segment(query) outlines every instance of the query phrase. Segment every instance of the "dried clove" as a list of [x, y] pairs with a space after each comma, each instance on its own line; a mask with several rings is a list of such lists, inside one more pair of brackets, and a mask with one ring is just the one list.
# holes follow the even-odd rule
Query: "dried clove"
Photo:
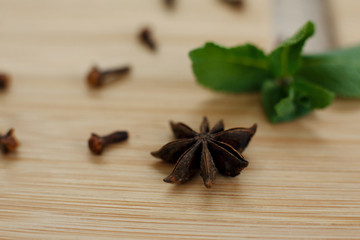
[[10, 129], [5, 135], [1, 135], [0, 133], [0, 148], [1, 148], [3, 153], [6, 154], [15, 151], [19, 145], [19, 143], [18, 141], [14, 135], [14, 129]]
[[139, 40], [146, 46], [150, 49], [154, 51], [157, 49], [157, 46], [154, 40], [152, 35], [153, 35], [150, 29], [146, 27], [141, 30], [139, 34]]
[[208, 121], [205, 116], [200, 127], [200, 132], [199, 134], [183, 123], [178, 123], [170, 122], [171, 127], [175, 137], [177, 140], [171, 142], [165, 145], [159, 150], [151, 153], [154, 157], [160, 158], [166, 162], [175, 163], [174, 169], [170, 175], [164, 179], [165, 182], [172, 183], [183, 183], [187, 181], [200, 169], [200, 174], [204, 181], [204, 185], [208, 188], [212, 186], [215, 180], [217, 171], [224, 175], [233, 177], [239, 175], [241, 170], [248, 166], [248, 161], [244, 159], [241, 153], [247, 146], [252, 137], [255, 133], [257, 128], [256, 124], [249, 128], [235, 128], [224, 130], [224, 124], [222, 120], [215, 124], [210, 131]]
[[6, 89], [8, 86], [10, 81], [10, 77], [8, 75], [4, 73], [0, 73], [0, 90]]
[[130, 72], [131, 68], [129, 66], [125, 66], [113, 69], [105, 70], [100, 70], [98, 67], [94, 66], [89, 72], [86, 79], [90, 87], [99, 87], [103, 86], [106, 82], [113, 80], [125, 75]]
[[117, 131], [115, 132], [105, 136], [100, 136], [94, 133], [91, 134], [91, 136], [88, 141], [88, 145], [91, 152], [97, 155], [100, 155], [103, 151], [106, 146], [116, 143], [119, 143], [124, 141], [128, 139], [128, 132], [126, 131]]
[[170, 9], [174, 8], [175, 4], [175, 0], [163, 0], [165, 5]]
[[242, 8], [244, 5], [244, 1], [242, 0], [219, 0], [227, 4], [232, 7], [237, 8]]

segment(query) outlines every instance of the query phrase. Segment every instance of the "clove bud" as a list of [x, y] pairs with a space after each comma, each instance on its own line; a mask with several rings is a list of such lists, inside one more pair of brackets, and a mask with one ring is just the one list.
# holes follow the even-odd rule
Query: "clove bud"
[[156, 51], [157, 47], [157, 46], [153, 38], [153, 35], [150, 29], [146, 27], [141, 30], [139, 34], [139, 40], [146, 46], [151, 50]]
[[127, 74], [131, 69], [129, 66], [125, 66], [113, 69], [105, 70], [100, 70], [98, 67], [94, 66], [89, 72], [86, 79], [87, 79], [88, 84], [92, 87], [100, 87], [109, 81], [114, 80], [114, 78], [118, 78], [122, 76]]
[[94, 133], [91, 134], [91, 136], [88, 141], [88, 145], [91, 152], [97, 155], [100, 155], [103, 151], [106, 146], [116, 143], [122, 142], [128, 139], [128, 132], [126, 131], [117, 131], [115, 132], [105, 136], [100, 136]]
[[242, 8], [244, 4], [243, 0], [220, 0], [223, 2], [227, 4], [232, 7], [237, 8]]
[[10, 152], [14, 152], [17, 148], [19, 146], [19, 142], [18, 141], [14, 135], [14, 129], [10, 129], [5, 135], [1, 135], [0, 133], [0, 148], [1, 148], [3, 153], [6, 154]]
[[0, 73], [0, 90], [6, 89], [8, 86], [10, 81], [10, 77], [6, 74], [2, 73]]

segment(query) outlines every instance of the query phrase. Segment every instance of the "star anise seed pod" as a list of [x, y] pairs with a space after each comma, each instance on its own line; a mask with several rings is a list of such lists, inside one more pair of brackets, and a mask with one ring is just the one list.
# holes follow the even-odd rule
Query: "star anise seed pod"
[[249, 128], [233, 128], [224, 131], [224, 124], [221, 119], [210, 131], [208, 121], [205, 116], [199, 129], [201, 133], [197, 133], [188, 126], [182, 123], [178, 123], [170, 122], [172, 130], [177, 140], [171, 142], [165, 145], [160, 150], [150, 153], [155, 157], [160, 158], [169, 163], [175, 163], [175, 167], [170, 175], [164, 179], [165, 182], [172, 183], [182, 183], [188, 181], [197, 171], [200, 167], [200, 174], [206, 187], [210, 188], [215, 181], [217, 170], [223, 175], [233, 177], [239, 175], [242, 169], [248, 166], [248, 161], [244, 159], [241, 153], [246, 147], [256, 131], [257, 125], [255, 124]]

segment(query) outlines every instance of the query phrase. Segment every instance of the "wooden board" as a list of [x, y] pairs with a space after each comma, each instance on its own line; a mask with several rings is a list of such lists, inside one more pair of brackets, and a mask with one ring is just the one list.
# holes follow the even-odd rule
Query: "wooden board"
[[[199, 0], [181, 0], [174, 11], [167, 11], [159, 1], [119, 0], [74, 1], [70, 0], [36, 1], [0, 0], [0, 69], [11, 73], [14, 82], [8, 92], [0, 93], [0, 131], [14, 127], [22, 145], [17, 153], [0, 157], [0, 239], [255, 239], [360, 239], [360, 124], [360, 106], [357, 100], [337, 99], [331, 107], [321, 111], [317, 111], [298, 121], [276, 125], [269, 124], [262, 113], [259, 94], [228, 95], [212, 92], [197, 85], [191, 71], [188, 51], [210, 40], [229, 46], [251, 41], [269, 51], [272, 47], [271, 2], [260, 0], [247, 1], [244, 11], [235, 11], [215, 1]], [[178, 186], [164, 183], [162, 179], [171, 171], [172, 167], [150, 156], [149, 152], [157, 149], [172, 138], [168, 124], [169, 120], [182, 121], [197, 129], [203, 115], [208, 116], [212, 124], [219, 119], [224, 119], [227, 128], [249, 126], [255, 122], [259, 125], [258, 132], [244, 154], [251, 164], [236, 179], [219, 176], [213, 189], [205, 189], [199, 176], [187, 184]], [[360, 32], [353, 29], [360, 24], [358, 0], [333, 1], [338, 42], [342, 45], [353, 44], [360, 40]], [[130, 77], [97, 91], [88, 89], [83, 76], [94, 62], [105, 68], [130, 62], [134, 69]], [[117, 129], [127, 129], [130, 133], [130, 141], [110, 148], [100, 157], [89, 154], [86, 142], [91, 132], [106, 133]], [[154, 55], [137, 42], [136, 34], [143, 25], [151, 25], [161, 48]]]

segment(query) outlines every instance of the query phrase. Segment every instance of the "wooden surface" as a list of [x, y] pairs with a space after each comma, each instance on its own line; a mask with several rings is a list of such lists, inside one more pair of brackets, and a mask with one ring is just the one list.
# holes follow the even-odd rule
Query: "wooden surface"
[[[276, 125], [269, 124], [263, 114], [258, 94], [227, 95], [208, 91], [195, 83], [191, 70], [187, 52], [209, 40], [226, 45], [253, 42], [267, 50], [271, 49], [273, 40], [270, 2], [261, 0], [246, 1], [246, 10], [235, 11], [215, 1], [199, 0], [182, 0], [174, 11], [167, 11], [159, 1], [121, 0], [76, 1], [70, 0], [36, 1], [0, 0], [0, 70], [11, 73], [14, 81], [9, 91], [0, 93], [0, 131], [14, 127], [21, 144], [18, 153], [0, 157], [0, 239], [258, 239], [360, 239], [360, 124], [360, 105], [358, 100], [336, 99], [332, 106], [294, 122]], [[255, 122], [259, 125], [258, 131], [244, 154], [251, 164], [236, 178], [218, 177], [213, 189], [205, 189], [199, 176], [187, 184], [178, 186], [164, 183], [162, 179], [171, 171], [172, 167], [150, 156], [149, 152], [157, 149], [172, 138], [168, 124], [169, 120], [182, 121], [197, 129], [203, 115], [207, 115], [212, 123], [223, 118], [227, 127], [249, 126]], [[360, 24], [358, 0], [332, 1], [339, 45], [354, 44], [360, 40], [360, 32], [353, 29]], [[105, 68], [127, 63], [134, 67], [130, 77], [97, 91], [90, 90], [84, 83], [84, 75], [94, 62]], [[87, 149], [87, 140], [91, 132], [105, 133], [126, 128], [130, 133], [130, 141], [110, 148], [100, 157], [92, 156]], [[137, 42], [136, 34], [143, 25], [151, 25], [161, 50], [154, 55]]]

